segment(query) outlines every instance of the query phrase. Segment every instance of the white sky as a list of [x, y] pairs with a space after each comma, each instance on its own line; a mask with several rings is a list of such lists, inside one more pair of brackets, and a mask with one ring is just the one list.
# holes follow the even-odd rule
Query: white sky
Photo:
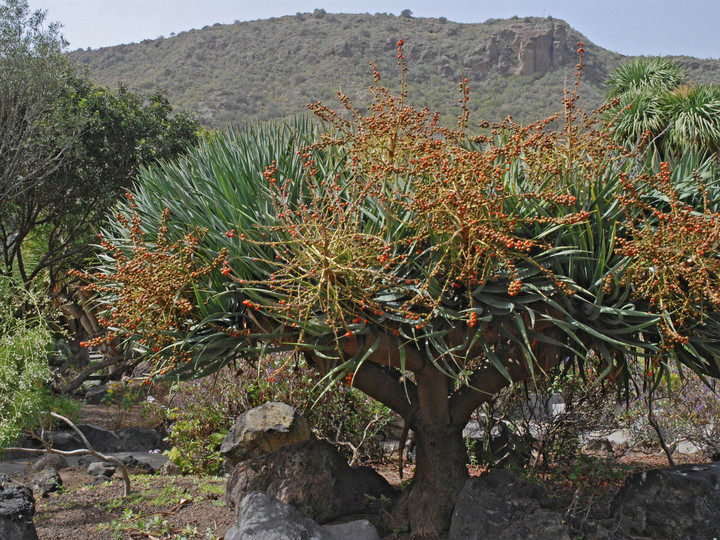
[[47, 10], [47, 20], [60, 22], [71, 50], [89, 47], [94, 48], [141, 41], [218, 23], [229, 23], [289, 15], [321, 8], [330, 13], [393, 13], [397, 15], [404, 9], [410, 9], [416, 17], [445, 17], [452, 21], [469, 23], [482, 22], [490, 18], [507, 18], [513, 16], [552, 16], [566, 21], [595, 44], [626, 55], [687, 55], [703, 58], [720, 58], [720, 0], [419, 0], [356, 0], [351, 2], [331, 0], [176, 0], [29, 0], [31, 8]]

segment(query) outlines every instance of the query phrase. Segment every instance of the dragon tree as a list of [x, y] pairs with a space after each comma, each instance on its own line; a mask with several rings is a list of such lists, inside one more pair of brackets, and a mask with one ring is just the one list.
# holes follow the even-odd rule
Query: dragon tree
[[[562, 364], [586, 363], [621, 381], [628, 362], [648, 362], [657, 381], [676, 363], [704, 376], [720, 376], [720, 290], [718, 286], [720, 222], [710, 170], [673, 169], [665, 164], [655, 170], [614, 141], [613, 124], [602, 121], [604, 109], [588, 115], [579, 110], [577, 87], [565, 92], [560, 115], [525, 127], [508, 120], [497, 125], [481, 124], [481, 135], [468, 134], [467, 80], [461, 86], [458, 126], [444, 128], [430, 112], [409, 106], [403, 79], [398, 95], [386, 90], [375, 70], [372, 104], [362, 111], [341, 93], [339, 113], [319, 103], [310, 107], [322, 121], [320, 128], [304, 120], [281, 126], [257, 126], [213, 136], [180, 161], [145, 169], [104, 233], [97, 271], [86, 276], [107, 309], [104, 322], [109, 334], [98, 339], [124, 340], [154, 361], [156, 376], [202, 377], [232, 363], [251, 360], [269, 352], [290, 351], [323, 374], [328, 387], [348, 383], [397, 412], [415, 433], [417, 453], [414, 478], [395, 509], [416, 534], [433, 538], [448, 529], [454, 503], [468, 476], [462, 430], [476, 409], [514, 381], [530, 381]], [[403, 51], [399, 42], [398, 59], [404, 77]]]

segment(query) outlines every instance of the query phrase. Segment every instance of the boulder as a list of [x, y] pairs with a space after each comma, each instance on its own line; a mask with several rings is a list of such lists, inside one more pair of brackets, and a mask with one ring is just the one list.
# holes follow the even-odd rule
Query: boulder
[[282, 447], [291, 444], [310, 439], [312, 435], [310, 426], [306, 419], [292, 407], [286, 404], [277, 402], [270, 402], [245, 412], [235, 421], [222, 443], [220, 452], [233, 466], [244, 460], [272, 453]]
[[114, 466], [108, 463], [100, 461], [95, 461], [97, 462], [90, 463], [87, 468], [87, 473], [92, 476], [103, 476], [109, 478], [113, 476], [116, 470]]
[[125, 452], [146, 452], [158, 448], [161, 442], [158, 433], [154, 429], [134, 427], [131, 427], [124, 430], [120, 433], [120, 438], [118, 446], [118, 451]]
[[481, 540], [486, 539], [509, 540], [521, 538], [527, 540], [543, 540], [551, 538], [555, 540], [570, 540], [569, 532], [563, 523], [563, 518], [561, 514], [545, 507], [548, 503], [548, 495], [542, 487], [522, 481], [514, 472], [503, 469], [496, 469], [480, 477], [469, 478], [462, 490], [455, 505], [448, 540]]
[[25, 469], [26, 475], [30, 475], [46, 468], [50, 467], [58, 471], [60, 470], [69, 468], [69, 464], [67, 460], [64, 456], [57, 454], [49, 453], [43, 455], [33, 462], [28, 464]]
[[[78, 428], [88, 440], [95, 450], [102, 453], [129, 452], [146, 452], [157, 449], [163, 444], [157, 430], [147, 428], [131, 427], [119, 432], [112, 431], [88, 424], [77, 424]], [[85, 448], [77, 434], [71, 431], [54, 431], [45, 433], [45, 440], [51, 443], [54, 449], [66, 451]]]
[[99, 462], [103, 461], [101, 459], [91, 455], [81, 455], [78, 460], [78, 464], [82, 466], [87, 466], [95, 462]]
[[155, 474], [155, 470], [150, 464], [143, 461], [137, 459], [131, 455], [119, 457], [119, 461], [125, 465], [128, 469], [129, 474], [148, 474], [150, 475]]
[[237, 524], [230, 529], [225, 535], [224, 540], [381, 540], [375, 528], [367, 520], [360, 520], [334, 525], [321, 525], [304, 515], [291, 505], [282, 502], [261, 492], [254, 491], [247, 494], [240, 503]]
[[57, 470], [51, 467], [47, 467], [42, 470], [31, 477], [29, 481], [29, 486], [33, 491], [34, 494], [40, 497], [47, 497], [49, 493], [57, 491], [63, 483], [61, 478]]
[[94, 477], [94, 478], [91, 485], [97, 486], [102, 485], [106, 483], [111, 481], [111, 478], [103, 475], [101, 475]]
[[[8, 461], [21, 460], [25, 460], [29, 459], [29, 456], [36, 455], [20, 450], [0, 450], [0, 459]], [[19, 448], [38, 449], [40, 448], [40, 444], [29, 436], [24, 436], [12, 445]]]
[[[116, 455], [115, 457], [128, 468], [129, 474], [154, 474], [155, 470], [150, 464], [137, 459], [131, 455], [123, 455], [125, 456]], [[106, 465], [115, 466], [94, 456], [89, 455], [85, 455], [80, 457], [78, 461], [79, 465], [85, 466], [87, 467], [94, 463], [105, 463]]]
[[51, 444], [53, 449], [64, 451], [69, 451], [83, 448], [83, 445], [78, 436], [74, 432], [60, 431], [47, 431], [44, 436], [44, 440]]
[[86, 404], [97, 405], [102, 404], [105, 400], [108, 393], [108, 388], [104, 385], [99, 384], [91, 387], [86, 391], [84, 398]]
[[77, 427], [83, 434], [96, 451], [102, 453], [113, 453], [118, 451], [120, 440], [117, 434], [112, 431], [87, 424], [78, 424]]
[[159, 472], [160, 475], [171, 476], [178, 476], [182, 474], [182, 471], [180, 467], [172, 461], [168, 460], [161, 468]]
[[720, 530], [720, 463], [712, 463], [684, 465], [669, 469], [655, 469], [636, 473], [629, 475], [611, 504], [611, 512], [619, 522], [619, 527], [634, 537], [663, 538], [708, 539], [717, 537]]
[[35, 512], [35, 503], [32, 492], [30, 489], [9, 479], [6, 475], [0, 475], [0, 538], [11, 540], [37, 540], [38, 538], [32, 519]]
[[381, 497], [394, 498], [395, 492], [385, 479], [369, 467], [351, 468], [335, 447], [326, 441], [309, 440], [284, 447], [272, 454], [247, 460], [237, 465], [229, 477], [226, 489], [226, 500], [229, 506], [236, 506], [250, 491], [260, 491], [294, 506], [307, 516], [320, 523], [325, 523], [346, 515], [372, 512], [367, 495], [377, 498]]

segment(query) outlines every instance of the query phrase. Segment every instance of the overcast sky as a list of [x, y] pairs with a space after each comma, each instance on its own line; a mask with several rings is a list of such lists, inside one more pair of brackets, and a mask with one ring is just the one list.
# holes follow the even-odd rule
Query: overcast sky
[[720, 58], [720, 0], [424, 0], [420, 1], [370, 0], [339, 1], [239, 0], [29, 0], [31, 8], [47, 10], [48, 20], [60, 22], [71, 50], [90, 47], [94, 48], [141, 41], [218, 23], [229, 23], [289, 15], [321, 8], [330, 13], [393, 13], [397, 15], [404, 9], [410, 9], [416, 17], [445, 17], [452, 21], [467, 23], [483, 22], [489, 18], [506, 18], [514, 16], [550, 16], [564, 20], [594, 43], [610, 50], [628, 55], [687, 55], [703, 58]]

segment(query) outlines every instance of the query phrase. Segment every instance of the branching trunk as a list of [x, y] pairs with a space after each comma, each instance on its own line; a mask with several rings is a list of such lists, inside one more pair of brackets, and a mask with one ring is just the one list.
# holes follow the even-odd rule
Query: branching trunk
[[[470, 377], [468, 385], [456, 388], [456, 382], [438, 369], [425, 350], [407, 348], [404, 363], [400, 362], [396, 341], [389, 339], [381, 340], [381, 344], [354, 374], [353, 385], [371, 397], [381, 402], [399, 414], [414, 432], [416, 448], [416, 465], [413, 480], [397, 505], [395, 514], [401, 521], [409, 524], [413, 534], [428, 539], [442, 537], [449, 528], [456, 500], [469, 476], [467, 468], [468, 457], [462, 433], [473, 412], [511, 382], [488, 361], [478, 366]], [[510, 344], [502, 345], [495, 341], [495, 354], [501, 359], [511, 379], [518, 381], [527, 379], [532, 374], [519, 348]], [[549, 370], [557, 364], [558, 352], [546, 344], [541, 354], [536, 352], [537, 363], [535, 369]], [[308, 361], [322, 372], [323, 360], [308, 352]], [[356, 342], [349, 340], [343, 352], [350, 355], [356, 354]], [[403, 374], [400, 369], [404, 365], [407, 372]]]
[[468, 477], [467, 464], [467, 452], [461, 435], [466, 422], [453, 423], [449, 397], [454, 382], [428, 362], [425, 368], [416, 372], [416, 403], [406, 420], [415, 434], [416, 462], [415, 473], [410, 487], [398, 504], [397, 513], [407, 520], [413, 533], [428, 538], [438, 537], [448, 530], [455, 502]]
[[107, 358], [95, 364], [89, 366], [85, 369], [74, 379], [61, 387], [61, 393], [70, 393], [78, 388], [91, 376], [98, 371], [104, 368], [115, 365], [120, 362], [125, 358], [124, 355], [120, 355]]

